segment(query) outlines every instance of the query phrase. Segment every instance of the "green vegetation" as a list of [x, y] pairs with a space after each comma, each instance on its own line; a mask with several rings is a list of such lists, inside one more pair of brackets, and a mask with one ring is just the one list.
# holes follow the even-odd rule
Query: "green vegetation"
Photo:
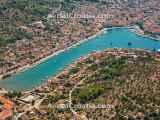
[[144, 30], [144, 25], [143, 21], [138, 22], [136, 23], [140, 28], [140, 29]]
[[44, 21], [47, 16], [50, 11], [51, 13], [51, 7], [57, 5], [57, 6], [62, 3], [61, 2], [56, 0], [6, 0], [0, 4], [0, 24], [1, 28], [0, 39], [0, 47], [3, 47], [10, 43], [13, 43], [17, 41], [17, 40], [21, 40], [25, 38], [30, 39], [32, 39], [32, 34], [19, 30], [19, 26], [26, 26], [32, 24], [33, 22], [41, 20]]
[[[160, 117], [160, 113], [155, 111], [160, 109], [157, 107], [160, 105], [159, 98], [158, 99], [159, 93], [158, 86], [160, 82], [158, 77], [159, 69], [160, 68], [159, 63], [155, 61], [154, 57], [150, 55], [144, 56], [138, 53], [139, 54], [136, 59], [126, 56], [116, 58], [115, 56], [111, 56], [103, 57], [97, 61], [97, 59], [90, 57], [81, 64], [81, 68], [87, 65], [88, 67], [85, 72], [84, 78], [86, 78], [83, 84], [76, 89], [73, 94], [73, 103], [76, 104], [82, 103], [83, 104], [109, 104], [115, 107], [109, 112], [117, 112], [113, 120], [118, 120], [120, 119], [125, 120], [124, 116], [126, 116], [130, 119], [136, 120], [139, 118], [158, 120]], [[78, 111], [82, 111], [87, 113], [87, 118], [96, 119], [101, 119], [108, 118], [109, 114], [104, 112], [103, 109], [97, 110], [89, 109], [77, 109]], [[87, 76], [90, 74], [90, 77]], [[93, 58], [95, 62], [93, 62]], [[154, 73], [157, 72], [157, 74]]]
[[13, 43], [14, 41], [10, 38], [6, 36], [0, 36], [0, 47], [4, 47], [5, 46], [9, 43]]
[[35, 59], [35, 58], [30, 51], [28, 54], [28, 58], [31, 59]]
[[79, 103], [83, 103], [83, 104], [87, 102], [88, 101], [92, 100], [96, 98], [101, 94], [103, 94], [101, 93], [105, 90], [99, 85], [95, 84], [90, 84], [92, 85], [89, 85], [85, 87], [83, 87], [81, 91], [77, 94], [77, 98], [79, 102]]
[[3, 104], [0, 100], [0, 106], [3, 105]]
[[77, 67], [74, 67], [70, 69], [69, 73], [70, 75], [75, 74], [81, 69]]
[[[9, 11], [6, 13], [13, 12], [11, 13], [16, 13], [18, 18], [19, 17], [25, 17], [21, 20], [24, 20], [24, 22], [31, 22], [32, 20], [36, 20], [38, 16], [39, 17], [42, 18], [40, 17], [46, 16], [49, 11], [49, 7], [53, 1], [51, 0], [43, 0], [39, 1], [35, 0], [7, 0], [5, 3], [0, 5], [0, 9], [3, 13], [3, 11]], [[24, 16], [19, 16], [20, 14]], [[13, 19], [17, 18], [16, 17], [14, 18]], [[11, 10], [13, 11], [10, 11]]]
[[97, 80], [96, 77], [99, 76], [101, 80], [107, 80], [115, 78], [113, 77], [118, 77], [121, 72], [121, 69], [125, 67], [126, 61], [123, 59], [117, 59], [119, 60], [113, 59], [115, 58], [111, 56], [109, 57], [102, 58], [104, 59], [98, 63], [100, 64], [94, 63], [90, 66], [87, 68], [92, 71], [96, 71], [97, 72], [90, 77], [92, 78], [88, 78], [87, 81], [95, 81]]
[[[74, 64], [75, 67], [70, 67], [67, 69], [68, 71], [59, 75], [49, 83], [41, 88], [37, 88], [37, 90], [31, 92], [33, 93], [44, 93], [47, 95], [38, 110], [33, 109], [31, 113], [27, 112], [26, 115], [30, 118], [34, 117], [46, 119], [54, 117], [56, 119], [62, 119], [58, 116], [62, 116], [66, 119], [71, 119], [72, 115], [72, 112], [70, 108], [66, 106], [67, 108], [61, 106], [61, 105], [68, 105], [70, 101], [70, 92], [72, 91], [71, 101], [73, 110], [75, 110], [79, 116], [84, 115], [86, 118], [96, 120], [104, 120], [108, 119], [112, 116], [112, 120], [160, 120], [160, 99], [159, 95], [160, 91], [159, 87], [160, 81], [160, 65], [158, 59], [154, 54], [144, 51], [126, 49], [122, 50], [113, 49], [109, 49], [101, 54], [96, 54], [99, 56], [90, 56], [82, 61]], [[88, 105], [88, 108], [77, 108], [73, 106], [78, 104], [89, 105], [106, 105], [110, 108], [90, 108]], [[19, 98], [25, 95], [15, 92], [5, 95], [17, 102]], [[53, 108], [47, 107], [49, 105], [55, 105], [60, 107]], [[17, 107], [21, 110], [22, 106], [17, 103]], [[43, 94], [40, 99], [44, 98]]]
[[12, 92], [7, 93], [7, 96], [10, 98], [16, 98], [14, 97], [19, 98], [21, 96], [21, 92], [14, 91]]
[[158, 16], [157, 21], [158, 25], [160, 25], [160, 16]]
[[[18, 31], [18, 27], [21, 25], [25, 25], [23, 26], [30, 24], [35, 21], [40, 20], [42, 20], [49, 12], [49, 6], [51, 1], [49, 0], [43, 0], [39, 1], [35, 0], [8, 0], [2, 4], [0, 4], [0, 12], [4, 14], [2, 14], [0, 15], [2, 19], [0, 21], [0, 26], [2, 26], [1, 31], [2, 31], [0, 39], [0, 47], [5, 46], [10, 43], [13, 43], [18, 40], [22, 40], [23, 38], [32, 39], [32, 35], [29, 33], [19, 30]], [[4, 34], [5, 32], [5, 36]]]
[[46, 19], [48, 15], [52, 10], [52, 8], [57, 8], [61, 5], [62, 8], [61, 9], [65, 11], [70, 12], [76, 7], [76, 3], [75, 5], [74, 1], [68, 0], [61, 1], [55, 0], [6, 0], [0, 4], [0, 28], [1, 26], [0, 35], [0, 47], [5, 46], [10, 43], [13, 43], [17, 41], [17, 40], [21, 40], [25, 38], [28, 39], [32, 39], [32, 34], [19, 30], [19, 26], [30, 26], [33, 22], [38, 21], [43, 21], [44, 25], [46, 26], [45, 30], [50, 31], [55, 31], [55, 33], [59, 33], [60, 32], [59, 25], [58, 27], [55, 23], [53, 26], [55, 27], [51, 27], [46, 20]]
[[87, 0], [85, 1], [94, 2], [100, 2], [100, 0]]
[[10, 35], [1, 35], [0, 38], [0, 47], [5, 47], [7, 44], [16, 42], [16, 40], [22, 40], [23, 38], [32, 39], [32, 34], [31, 33], [27, 33], [19, 30], [15, 30], [15, 32], [9, 36]]

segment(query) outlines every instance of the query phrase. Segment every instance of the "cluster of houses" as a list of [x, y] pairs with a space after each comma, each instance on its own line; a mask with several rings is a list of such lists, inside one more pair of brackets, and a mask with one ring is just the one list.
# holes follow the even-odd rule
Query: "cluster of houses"
[[37, 21], [28, 25], [24, 26], [20, 26], [18, 29], [31, 34], [33, 36], [31, 40], [26, 39], [17, 41], [15, 44], [9, 45], [5, 48], [5, 51], [3, 55], [3, 63], [0, 67], [0, 75], [14, 73], [21, 68], [25, 66], [29, 66], [47, 56], [52, 54], [57, 51], [64, 49], [71, 45], [96, 33], [104, 27], [118, 26], [122, 26], [131, 25], [143, 21], [144, 23], [144, 30], [149, 32], [153, 34], [158, 38], [160, 37], [159, 32], [160, 34], [160, 25], [156, 22], [159, 17], [160, 13], [159, 1], [155, 0], [157, 1], [148, 2], [144, 4], [139, 3], [139, 5], [130, 7], [128, 4], [119, 2], [119, 4], [111, 0], [108, 4], [104, 4], [99, 8], [96, 3], [87, 3], [82, 5], [80, 4], [77, 8], [73, 9], [72, 14], [75, 15], [90, 15], [95, 17], [89, 19], [81, 18], [76, 18], [72, 17], [67, 19], [69, 20], [59, 18], [55, 19], [55, 17], [52, 22], [55, 24], [49, 26], [53, 27], [53, 31], [47, 30], [45, 24], [41, 21]]
[[7, 120], [11, 119], [12, 120], [13, 118], [13, 109], [14, 105], [12, 101], [11, 103], [11, 101], [7, 99], [2, 96], [0, 96], [0, 120], [5, 120], [9, 119]]
[[[18, 41], [13, 45], [9, 45], [4, 49], [6, 49], [3, 55], [3, 59], [4, 61], [2, 66], [0, 66], [0, 74], [8, 74], [17, 72], [18, 69], [25, 66], [30, 66], [36, 62], [58, 51], [66, 48], [79, 41], [96, 33], [104, 27], [117, 26], [124, 26], [137, 23], [138, 22], [144, 21], [144, 30], [156, 35], [156, 36], [160, 38], [160, 26], [157, 22], [157, 20], [160, 15], [160, 3], [158, 0], [142, 4], [139, 6], [131, 8], [127, 7], [122, 7], [121, 4], [111, 3], [110, 2], [109, 6], [103, 4], [101, 9], [97, 8], [96, 4], [91, 4], [81, 5], [72, 12], [75, 14], [93, 14], [97, 16], [92, 19], [86, 19], [88, 20], [71, 18], [69, 20], [61, 19], [57, 19], [54, 21], [56, 26], [53, 26], [54, 30], [53, 32], [47, 31], [46, 27], [42, 21], [35, 22], [30, 25], [26, 26], [20, 26], [19, 29], [25, 32], [30, 33], [34, 36], [31, 40], [26, 39]], [[42, 87], [38, 88], [34, 91], [26, 93], [24, 95], [17, 99], [17, 110], [20, 114], [27, 110], [33, 112], [32, 108], [28, 109], [36, 103], [43, 99], [45, 96], [44, 92], [47, 90], [50, 96], [54, 95], [51, 88], [47, 86]], [[12, 119], [13, 115], [13, 103], [0, 95], [0, 120], [5, 120], [7, 117]], [[66, 70], [54, 79], [54, 81], [48, 81], [47, 85], [53, 85], [57, 87], [57, 91], [62, 94], [66, 92], [65, 86], [60, 83], [59, 79], [64, 79], [69, 75], [68, 71]], [[98, 59], [107, 54], [102, 53], [97, 53], [95, 52], [90, 55]], [[88, 57], [81, 57], [78, 62], [83, 62]], [[157, 60], [160, 60], [160, 52], [156, 52]], [[108, 54], [114, 54], [116, 55], [115, 51], [109, 51]], [[80, 74], [74, 77], [75, 78], [80, 77], [82, 73], [78, 73]], [[118, 52], [122, 55], [129, 55], [122, 52]], [[75, 67], [75, 64], [72, 64], [71, 67]], [[132, 56], [137, 57], [133, 53]], [[73, 80], [70, 82], [78, 82]], [[110, 15], [108, 17], [103, 15]], [[61, 80], [61, 83], [65, 81]]]
[[[152, 53], [141, 50], [137, 50], [121, 49], [109, 49], [103, 52], [94, 52], [87, 56], [83, 57], [82, 56], [79, 60], [72, 64], [62, 72], [59, 74], [54, 78], [43, 85], [34, 89], [35, 90], [25, 92], [19, 97], [15, 99], [14, 98], [15, 106], [15, 112], [21, 115], [19, 118], [26, 118], [33, 117], [33, 116], [45, 118], [48, 114], [47, 113], [49, 109], [48, 108], [49, 102], [52, 102], [53, 100], [57, 100], [57, 102], [54, 102], [51, 107], [54, 107], [54, 105], [58, 105], [57, 106], [68, 103], [68, 96], [69, 92], [73, 87], [75, 85], [81, 80], [83, 75], [86, 74], [88, 75], [93, 73], [88, 72], [85, 70], [88, 66], [85, 65], [86, 61], [93, 58], [93, 62], [94, 62], [98, 63], [100, 59], [106, 56], [114, 56], [117, 58], [122, 58], [120, 57], [128, 58], [137, 59], [138, 56], [145, 57], [151, 56], [153, 55]], [[70, 74], [70, 70], [77, 67], [78, 63], [82, 65], [80, 70], [76, 73], [74, 74]], [[160, 60], [160, 53], [156, 53], [155, 55], [156, 60]], [[61, 113], [56, 113], [57, 115], [60, 114], [60, 115], [64, 114], [60, 112]], [[1, 98], [0, 96], [0, 100], [1, 102]], [[8, 102], [5, 103], [8, 104]]]

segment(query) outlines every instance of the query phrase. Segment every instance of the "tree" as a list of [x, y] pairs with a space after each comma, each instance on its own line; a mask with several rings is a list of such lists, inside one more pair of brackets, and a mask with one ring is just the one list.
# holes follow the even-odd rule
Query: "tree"
[[141, 21], [136, 23], [140, 28], [140, 29], [144, 30], [144, 23], [145, 22]]
[[4, 105], [3, 104], [0, 100], [0, 105]]

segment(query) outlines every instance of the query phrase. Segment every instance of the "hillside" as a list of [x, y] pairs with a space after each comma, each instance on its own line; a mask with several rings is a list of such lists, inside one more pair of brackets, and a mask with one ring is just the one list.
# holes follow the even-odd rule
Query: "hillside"
[[[158, 5], [158, 0], [153, 3], [153, 5], [150, 1], [140, 0], [133, 0], [135, 1], [129, 0], [113, 0], [109, 1], [105, 0], [82, 0], [84, 1], [78, 0], [1, 0], [0, 3], [0, 48], [5, 46], [11, 43], [15, 43], [18, 40], [28, 39], [32, 39], [34, 35], [28, 33], [24, 31], [19, 30], [18, 28], [22, 26], [26, 26], [30, 25], [34, 22], [39, 21], [43, 21], [43, 23], [46, 23], [46, 19], [49, 13], [51, 13], [53, 9], [59, 9], [60, 7], [60, 11], [65, 11], [70, 12], [75, 10], [81, 6], [81, 7], [87, 5], [89, 8], [90, 4], [93, 8], [94, 7], [96, 3], [96, 6], [100, 13], [104, 13], [103, 12], [104, 7], [106, 10], [111, 8], [110, 12], [116, 8], [120, 15], [121, 12], [118, 9], [120, 8], [125, 10], [126, 12], [129, 8], [134, 10], [128, 11], [131, 15], [129, 16], [133, 16], [134, 11], [135, 13], [134, 8], [138, 8], [141, 12], [141, 8], [139, 8], [139, 5], [143, 5], [144, 12], [148, 17], [151, 16], [150, 12], [152, 12], [157, 11]], [[143, 14], [134, 22], [135, 23], [139, 25], [144, 29], [144, 25], [142, 25], [143, 21], [142, 18], [144, 17]], [[152, 18], [155, 22], [157, 20], [157, 25], [159, 22], [157, 19], [158, 14], [157, 16], [156, 14], [155, 18], [152, 16]], [[129, 20], [128, 16], [126, 16], [127, 22], [128, 20], [132, 22], [134, 21], [130, 20]], [[117, 25], [122, 24], [121, 22], [116, 22]], [[147, 8], [148, 7], [152, 10], [153, 8], [153, 11], [148, 10]], [[116, 16], [115, 12], [113, 13], [117, 18], [118, 20], [118, 16]], [[109, 20], [109, 25], [113, 24]], [[155, 23], [154, 27], [155, 25], [157, 30], [157, 26]], [[121, 21], [125, 23], [126, 25], [125, 21]], [[46, 25], [48, 28], [48, 23]], [[122, 14], [124, 14], [123, 11]], [[94, 12], [96, 11], [91, 11]], [[147, 26], [146, 29], [148, 28]]]
[[[19, 95], [17, 99], [15, 94], [10, 94], [5, 96], [10, 96], [16, 104], [16, 112], [20, 113], [26, 111], [25, 117], [29, 118], [33, 118], [37, 120], [41, 119], [45, 119], [64, 120], [70, 120], [73, 116], [81, 120], [87, 118], [91, 120], [160, 120], [160, 91], [159, 87], [160, 81], [160, 57], [159, 53], [154, 54], [146, 51], [141, 50], [113, 49], [109, 49], [105, 51], [98, 53], [92, 53], [90, 56], [81, 58], [80, 60], [73, 64], [61, 73], [51, 80], [45, 85], [36, 89], [30, 94], [37, 97], [37, 94], [41, 95], [39, 99], [31, 102], [30, 104], [35, 105], [37, 104], [37, 101], [42, 100], [37, 108], [28, 109], [28, 103], [26, 104], [18, 101], [23, 98], [29, 96], [29, 93]], [[103, 108], [93, 108], [93, 104], [94, 105], [107, 105]], [[77, 107], [78, 104], [84, 106], [88, 104], [92, 106], [84, 108]], [[69, 104], [69, 101], [73, 104], [69, 107], [64, 108], [61, 106]], [[69, 99], [69, 93], [71, 93], [71, 99]]]
[[25, 66], [31, 66], [35, 63], [44, 58], [58, 51], [66, 48], [74, 44], [95, 34], [105, 27], [124, 26], [137, 25], [143, 30], [139, 30], [140, 34], [150, 36], [155, 38], [159, 38], [160, 27], [159, 26], [159, 0], [150, 1], [144, 0], [134, 0], [136, 1], [128, 0], [82, 0], [84, 1], [78, 0], [1, 0], [0, 5], [0, 76], [4, 77], [16, 73]]
[[3, 0], [0, 5], [0, 24], [1, 28], [0, 35], [0, 47], [3, 47], [9, 43], [14, 43], [15, 41], [25, 39], [23, 38], [31, 39], [31, 35], [23, 31], [21, 31], [17, 28], [21, 26], [26, 26], [36, 21], [43, 20], [48, 14], [50, 10], [51, 6], [53, 2], [52, 0], [31, 0]]

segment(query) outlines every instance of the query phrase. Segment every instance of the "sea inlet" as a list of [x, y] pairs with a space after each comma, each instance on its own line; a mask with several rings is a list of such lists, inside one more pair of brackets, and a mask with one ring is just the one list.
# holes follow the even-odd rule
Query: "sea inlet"
[[150, 50], [156, 50], [160, 49], [160, 41], [153, 40], [153, 39], [140, 36], [139, 36], [135, 33], [131, 31], [127, 28], [118, 28], [114, 29], [107, 29], [101, 34], [97, 36], [92, 38], [89, 40], [84, 42], [79, 45], [75, 46], [56, 55], [35, 66], [24, 71], [16, 74], [3, 80], [0, 80], [0, 87], [9, 90], [13, 90], [20, 91], [29, 90], [35, 87], [39, 86], [49, 79], [53, 77], [65, 68], [65, 67], [78, 59], [82, 56], [84, 56], [92, 52], [96, 51], [100, 51], [104, 50], [108, 48], [138, 48]]

